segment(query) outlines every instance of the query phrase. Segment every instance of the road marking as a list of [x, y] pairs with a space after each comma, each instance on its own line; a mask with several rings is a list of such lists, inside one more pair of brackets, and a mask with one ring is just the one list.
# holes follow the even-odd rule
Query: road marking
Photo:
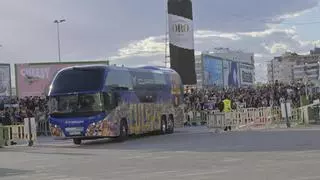
[[149, 159], [168, 159], [172, 157], [170, 156], [161, 156], [157, 157], [152, 157]]
[[227, 158], [222, 161], [224, 162], [234, 162], [243, 161], [243, 159], [235, 158]]
[[172, 173], [170, 174], [175, 173], [180, 173], [177, 171], [166, 171], [150, 172], [146, 172], [146, 170], [142, 171], [136, 170], [135, 171], [131, 171], [117, 172], [113, 172], [110, 174], [120, 174], [121, 178], [112, 178], [112, 180], [121, 179], [128, 179], [124, 177], [132, 176], [134, 173], [135, 178], [140, 177], [146, 178], [146, 177], [150, 178], [153, 177], [166, 175]]
[[310, 176], [306, 177], [295, 178], [292, 180], [319, 180], [320, 178], [320, 176]]
[[159, 171], [157, 172], [143, 173], [139, 174], [139, 176], [144, 177], [148, 177], [148, 178], [161, 175], [165, 174], [166, 175], [172, 173], [179, 173], [179, 171]]
[[185, 173], [180, 175], [176, 175], [176, 177], [183, 177], [192, 176], [207, 175], [216, 174], [225, 173], [229, 171], [227, 170], [216, 170], [214, 171], [209, 171], [201, 172], [189, 173]]
[[138, 159], [149, 158], [152, 156], [148, 155], [144, 155], [146, 156], [137, 156], [123, 157], [119, 159], [125, 160], [129, 160]]
[[121, 170], [111, 172], [111, 174], [125, 174], [130, 173], [131, 174], [144, 172], [145, 170], [138, 169], [128, 170], [123, 169]]

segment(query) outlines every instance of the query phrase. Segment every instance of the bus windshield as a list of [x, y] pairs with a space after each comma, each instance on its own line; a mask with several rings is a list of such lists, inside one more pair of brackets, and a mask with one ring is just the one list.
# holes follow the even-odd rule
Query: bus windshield
[[50, 114], [52, 114], [59, 113], [57, 114], [66, 113], [73, 113], [94, 112], [102, 112], [104, 108], [103, 107], [103, 98], [101, 94], [102, 93], [96, 93], [94, 94], [82, 94], [76, 95], [56, 96], [51, 96], [49, 100]]
[[104, 69], [100, 68], [74, 68], [66, 70], [58, 74], [53, 83], [51, 87], [51, 94], [63, 94], [75, 92], [80, 92], [99, 91], [103, 85], [104, 83]]

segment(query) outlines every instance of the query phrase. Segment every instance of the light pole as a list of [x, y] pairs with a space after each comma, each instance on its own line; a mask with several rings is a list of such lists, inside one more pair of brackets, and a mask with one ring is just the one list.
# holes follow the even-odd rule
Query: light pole
[[67, 20], [63, 19], [60, 19], [62, 20], [54, 20], [54, 24], [55, 22], [57, 26], [57, 34], [58, 48], [58, 54], [59, 62], [61, 62], [61, 58], [60, 47], [60, 37], [59, 24], [64, 22]]

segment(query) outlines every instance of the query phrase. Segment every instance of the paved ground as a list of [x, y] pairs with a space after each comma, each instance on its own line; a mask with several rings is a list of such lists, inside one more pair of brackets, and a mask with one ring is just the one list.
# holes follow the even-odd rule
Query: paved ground
[[115, 180], [133, 179], [174, 180], [178, 179], [189, 180], [294, 180], [320, 180], [320, 130], [316, 129], [302, 130], [272, 130], [260, 132], [255, 131], [243, 132], [235, 132], [216, 134], [208, 132], [204, 129], [198, 128], [186, 128], [172, 135], [147, 137], [131, 140], [121, 143], [102, 141], [89, 142], [79, 147], [68, 142], [53, 142], [48, 138], [41, 138], [38, 145], [32, 148], [21, 146], [0, 149], [0, 180], [37, 179], [41, 180], [52, 179], [84, 180], [88, 179]]

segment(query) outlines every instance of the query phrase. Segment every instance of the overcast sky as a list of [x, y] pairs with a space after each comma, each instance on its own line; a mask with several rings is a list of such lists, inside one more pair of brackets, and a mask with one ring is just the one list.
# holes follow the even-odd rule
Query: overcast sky
[[[0, 62], [5, 63], [20, 63], [58, 61], [56, 25], [52, 22], [56, 19], [66, 19], [65, 23], [61, 25], [61, 53], [63, 61], [88, 60], [100, 60], [111, 59], [113, 63], [122, 64], [130, 66], [134, 65], [149, 64], [163, 65], [164, 57], [165, 12], [166, 0], [0, 0], [0, 50]], [[266, 62], [287, 50], [301, 53], [305, 53], [312, 49], [315, 43], [319, 43], [320, 37], [318, 31], [320, 24], [319, 0], [193, 0], [195, 35], [195, 51], [204, 51], [219, 47], [227, 47], [256, 53], [256, 76], [259, 81], [266, 80]]]

